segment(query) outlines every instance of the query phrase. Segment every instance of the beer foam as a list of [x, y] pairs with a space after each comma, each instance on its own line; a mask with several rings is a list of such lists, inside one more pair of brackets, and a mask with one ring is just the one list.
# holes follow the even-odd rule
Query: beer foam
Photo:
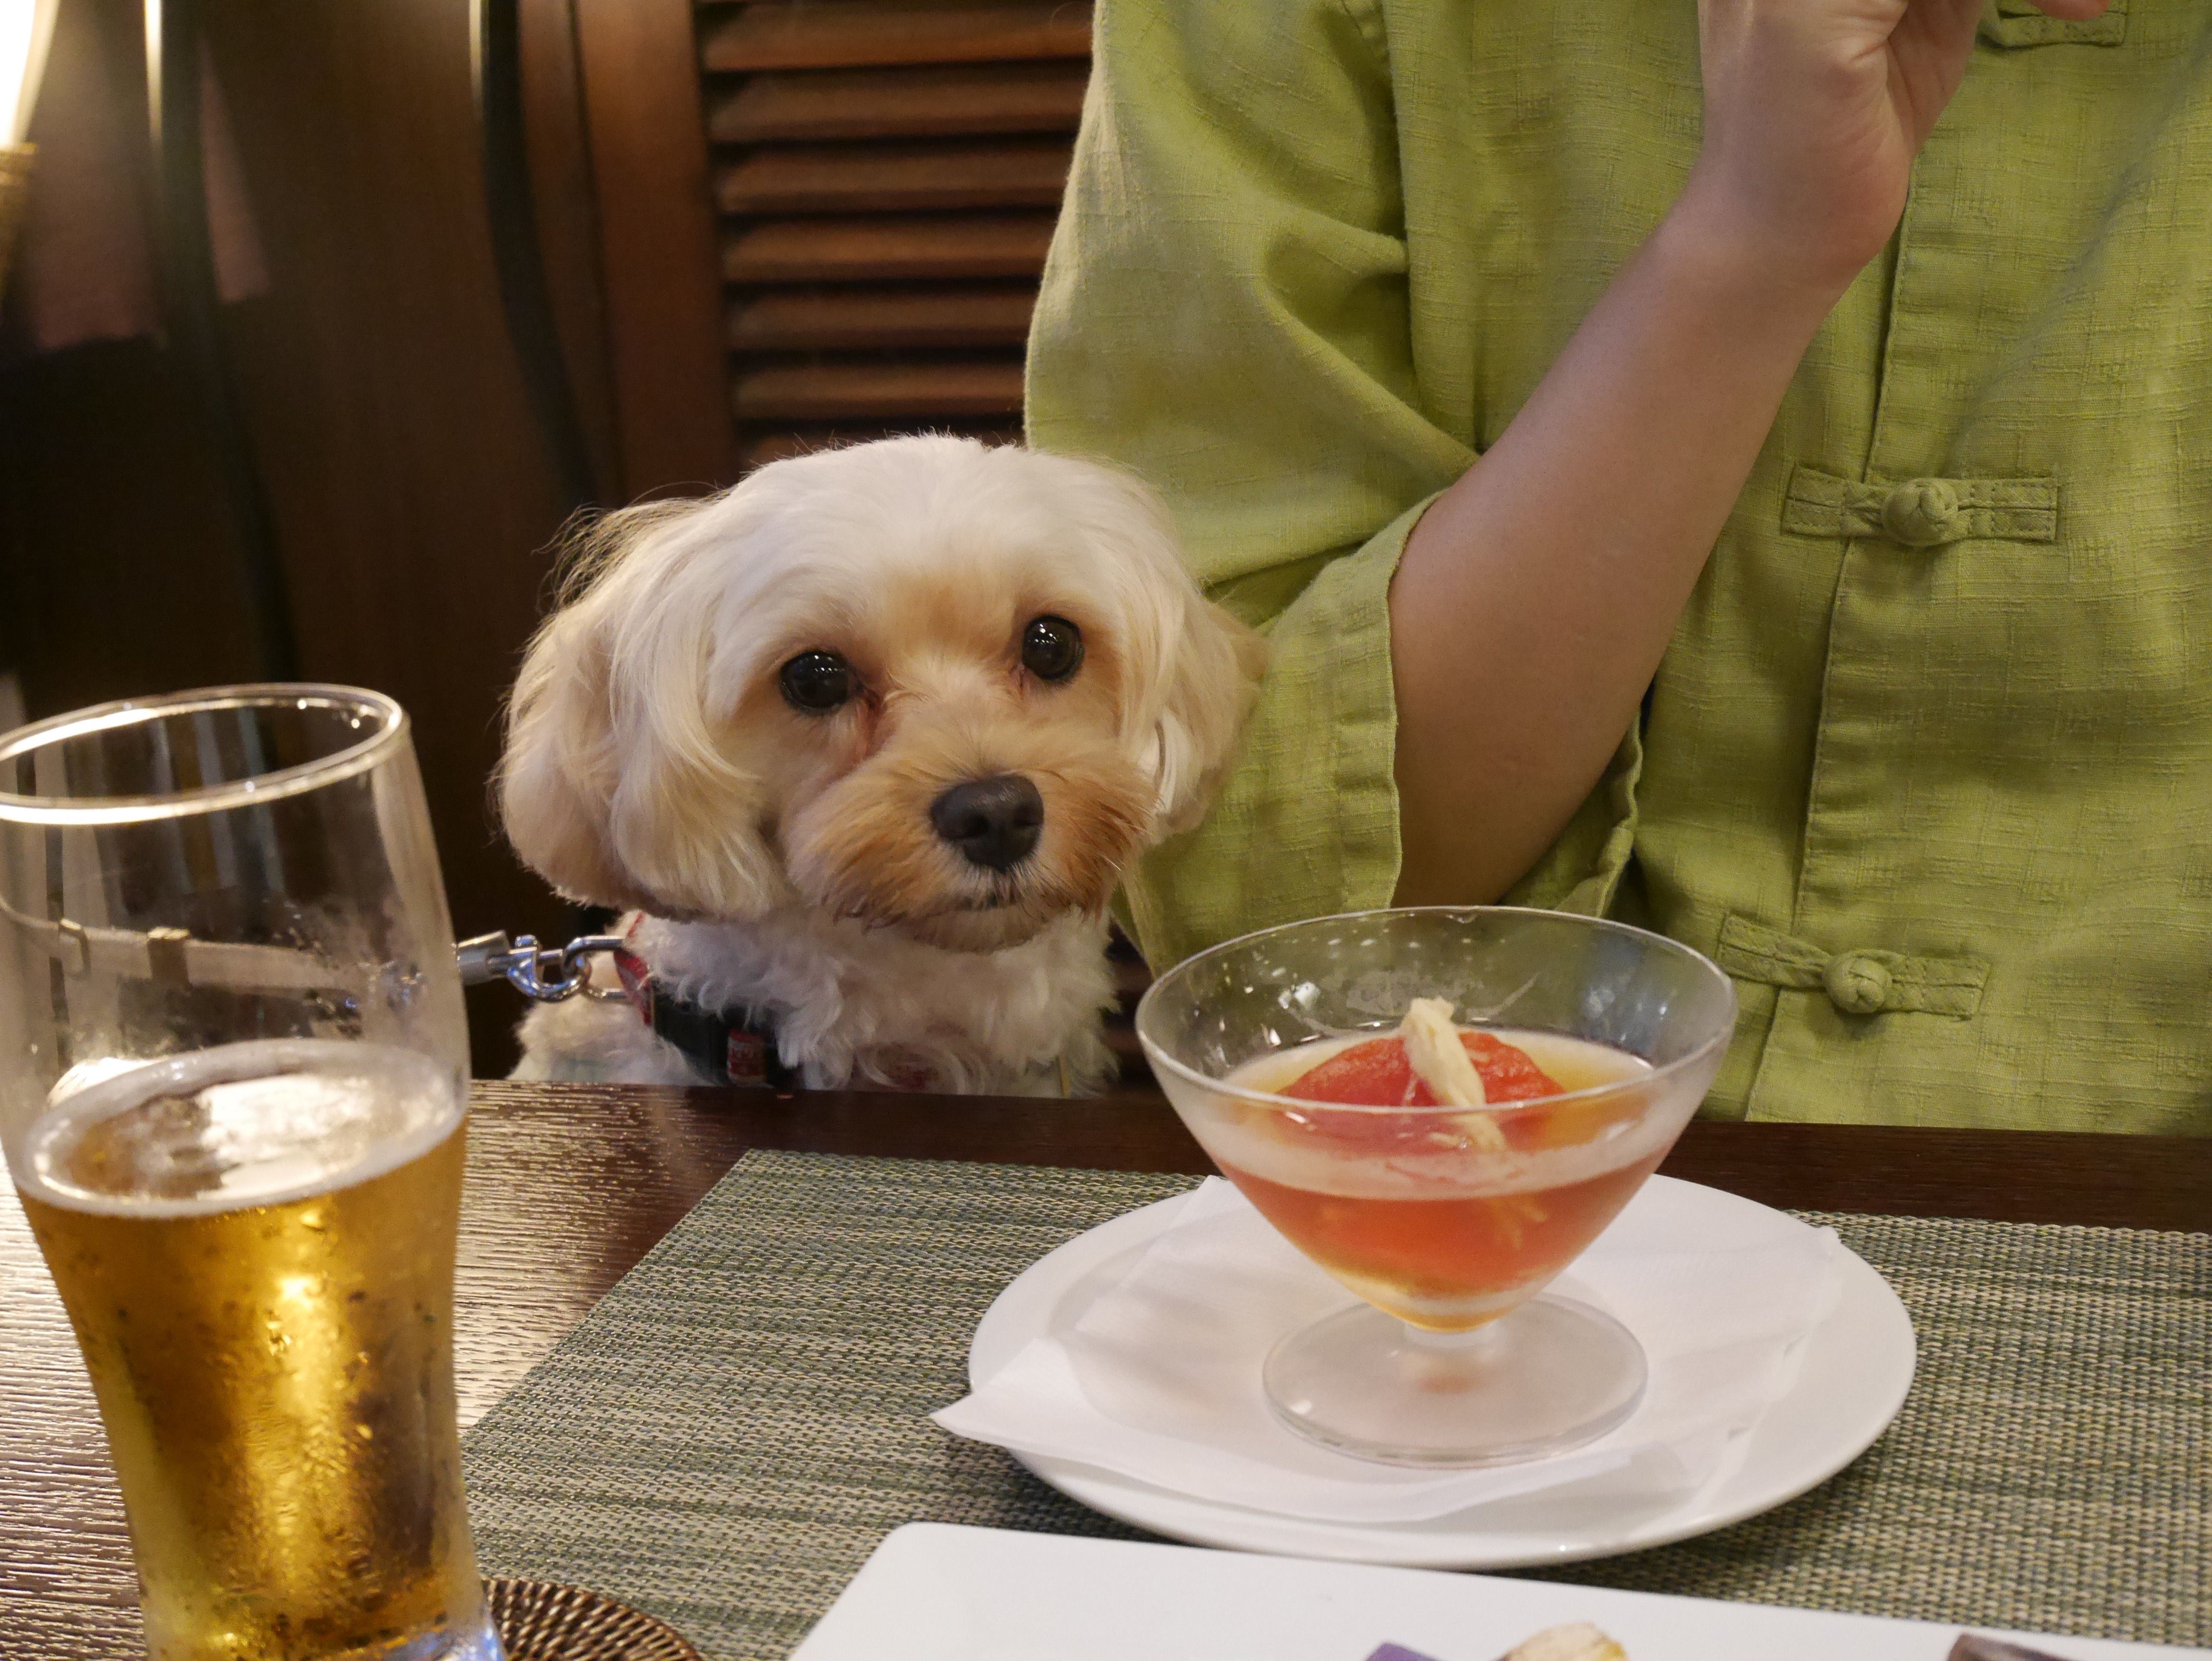
[[[1546, 1189], [1593, 1178], [1658, 1153], [1674, 1138], [1681, 1115], [1664, 1110], [1661, 1103], [1607, 1137], [1553, 1149], [1507, 1155], [1472, 1146], [1440, 1146], [1434, 1153], [1395, 1149], [1382, 1155], [1356, 1155], [1282, 1135], [1271, 1123], [1276, 1111], [1217, 1095], [1200, 1109], [1190, 1127], [1216, 1160], [1285, 1186], [1351, 1197], [1391, 1198], [1498, 1196]], [[1655, 1074], [1650, 1064], [1623, 1050], [1553, 1033], [1514, 1029], [1461, 1029], [1486, 1031], [1522, 1050], [1570, 1094], [1637, 1083]], [[1292, 1087], [1308, 1072], [1351, 1047], [1393, 1034], [1387, 1029], [1297, 1044], [1247, 1062], [1224, 1080], [1235, 1088], [1297, 1099]], [[1330, 1112], [1510, 1113], [1539, 1106], [1549, 1098], [1479, 1110], [1364, 1108], [1355, 1104], [1316, 1104]]]
[[192, 1216], [287, 1202], [368, 1180], [422, 1155], [453, 1132], [466, 1108], [464, 1083], [451, 1069], [411, 1050], [312, 1038], [239, 1043], [145, 1063], [71, 1087], [81, 1074], [64, 1082], [27, 1135], [16, 1179], [26, 1193], [59, 1208], [144, 1217]]

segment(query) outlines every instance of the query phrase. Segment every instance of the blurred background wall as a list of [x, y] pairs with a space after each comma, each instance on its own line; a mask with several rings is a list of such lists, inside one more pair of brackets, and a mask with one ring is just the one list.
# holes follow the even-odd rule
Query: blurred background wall
[[[29, 137], [41, 146], [23, 238], [0, 313], [0, 674], [32, 717], [106, 699], [263, 677], [278, 648], [299, 678], [364, 684], [394, 694], [412, 711], [458, 929], [562, 934], [574, 920], [505, 851], [487, 806], [501, 696], [547, 594], [555, 537], [572, 510], [726, 484], [752, 464], [826, 441], [927, 426], [1002, 437], [1018, 429], [1020, 348], [1087, 74], [1088, 8], [1025, 0], [516, 0], [526, 179], [488, 197], [471, 60], [477, 21], [468, 0], [222, 0], [198, 5], [205, 223], [213, 249], [212, 363], [236, 417], [227, 429], [171, 281], [178, 204], [148, 146], [146, 9], [121, 0], [65, 0]], [[495, 989], [471, 995], [478, 1072], [505, 1071], [518, 1001]], [[548, 342], [514, 331], [516, 202], [547, 302]], [[254, 545], [273, 565], [280, 648], [255, 618]], [[505, 291], [495, 225], [508, 233]]]

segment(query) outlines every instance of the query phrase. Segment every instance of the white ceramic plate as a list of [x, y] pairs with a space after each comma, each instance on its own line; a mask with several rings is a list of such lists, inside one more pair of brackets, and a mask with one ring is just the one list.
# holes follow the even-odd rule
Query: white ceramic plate
[[[889, 1536], [793, 1657], [793, 1661], [1365, 1661], [1386, 1641], [1438, 1661], [1492, 1661], [1539, 1630], [1573, 1621], [1593, 1621], [1623, 1646], [1632, 1661], [1944, 1661], [1959, 1629], [1926, 1623], [1559, 1585], [933, 1524], [908, 1524]], [[2002, 1632], [1996, 1634], [2071, 1661], [2212, 1661], [2212, 1652]]]
[[[1913, 1378], [1917, 1350], [1910, 1319], [1893, 1292], [1871, 1267], [1846, 1250], [1840, 1257], [1841, 1292], [1832, 1311], [1812, 1333], [1794, 1384], [1758, 1422], [1738, 1466], [1688, 1501], [1668, 1498], [1635, 1507], [1544, 1494], [1496, 1502], [1453, 1516], [1403, 1524], [1341, 1524], [1279, 1515], [1192, 1498], [1073, 1461], [1016, 1454], [1042, 1480], [1091, 1508], [1171, 1538], [1239, 1549], [1425, 1567], [1489, 1568], [1564, 1562], [1638, 1550], [1708, 1532], [1762, 1512], [1803, 1494], [1857, 1457], [1897, 1415]], [[977, 1328], [969, 1352], [970, 1385], [977, 1389], [1034, 1338], [1072, 1326], [1170, 1220], [1176, 1200], [1146, 1207], [1091, 1230], [1036, 1262], [998, 1297]], [[1755, 1203], [1713, 1189], [1678, 1183], [1699, 1205], [1724, 1209]]]

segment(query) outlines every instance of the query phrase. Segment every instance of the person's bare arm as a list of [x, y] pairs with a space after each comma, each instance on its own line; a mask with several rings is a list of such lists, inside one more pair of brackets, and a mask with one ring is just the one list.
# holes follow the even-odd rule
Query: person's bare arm
[[[1882, 247], [1901, 215], [1912, 158], [1963, 75], [1982, 8], [1978, 0], [1701, 0], [1700, 28], [1706, 101], [1706, 139], [1683, 196], [1611, 286], [1497, 443], [1426, 512], [1407, 542], [1390, 594], [1403, 862], [1396, 897], [1403, 904], [1490, 902], [1527, 871], [1565, 825], [1618, 747], [1814, 332], [1860, 268]], [[2044, 0], [2052, 16], [2094, 17], [2105, 0]]]

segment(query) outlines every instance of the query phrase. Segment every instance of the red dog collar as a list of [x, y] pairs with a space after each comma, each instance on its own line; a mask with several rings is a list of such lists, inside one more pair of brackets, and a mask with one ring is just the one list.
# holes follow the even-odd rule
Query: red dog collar
[[798, 1087], [799, 1074], [780, 1058], [775, 1019], [767, 1012], [744, 1006], [714, 1010], [684, 998], [654, 978], [642, 959], [625, 948], [613, 956], [624, 992], [645, 1025], [680, 1050], [710, 1081], [736, 1086], [787, 1091]]

